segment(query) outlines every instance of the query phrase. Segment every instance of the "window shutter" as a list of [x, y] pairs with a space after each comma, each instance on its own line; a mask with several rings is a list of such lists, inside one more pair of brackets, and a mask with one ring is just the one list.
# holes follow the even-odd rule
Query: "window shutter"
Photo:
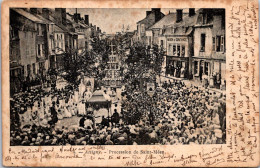
[[221, 36], [221, 43], [220, 41], [221, 45], [220, 48], [221, 46], [220, 51], [222, 51], [224, 52], [224, 36]]

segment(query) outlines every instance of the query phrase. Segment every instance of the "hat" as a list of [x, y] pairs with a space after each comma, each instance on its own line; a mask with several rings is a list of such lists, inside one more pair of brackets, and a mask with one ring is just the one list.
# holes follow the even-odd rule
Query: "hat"
[[123, 137], [119, 137], [118, 140], [122, 141], [126, 138]]

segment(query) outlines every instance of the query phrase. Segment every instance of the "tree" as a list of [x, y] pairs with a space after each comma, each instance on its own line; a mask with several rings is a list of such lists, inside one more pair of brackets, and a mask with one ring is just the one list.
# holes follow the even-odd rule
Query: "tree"
[[63, 65], [63, 69], [64, 73], [61, 74], [62, 77], [71, 84], [73, 85], [77, 85], [79, 84], [78, 77], [80, 75], [80, 71], [84, 62], [82, 62], [82, 58], [81, 56], [79, 57], [77, 56], [78, 50], [71, 49], [67, 49], [65, 53], [64, 54], [63, 59], [64, 57]]

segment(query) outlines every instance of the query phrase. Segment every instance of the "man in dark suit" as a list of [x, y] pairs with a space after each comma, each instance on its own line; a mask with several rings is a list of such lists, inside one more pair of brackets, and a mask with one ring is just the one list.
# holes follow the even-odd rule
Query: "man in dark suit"
[[118, 124], [120, 119], [119, 114], [115, 108], [113, 115], [112, 116], [112, 120], [111, 118], [112, 122], [113, 123]]

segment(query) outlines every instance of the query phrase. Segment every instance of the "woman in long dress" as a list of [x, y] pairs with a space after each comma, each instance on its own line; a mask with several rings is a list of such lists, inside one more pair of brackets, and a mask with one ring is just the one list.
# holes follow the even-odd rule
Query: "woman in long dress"
[[78, 103], [78, 114], [82, 116], [86, 115], [85, 106], [85, 105], [82, 101]]
[[69, 118], [73, 116], [72, 115], [68, 110], [66, 106], [64, 106], [64, 116], [65, 118]]

